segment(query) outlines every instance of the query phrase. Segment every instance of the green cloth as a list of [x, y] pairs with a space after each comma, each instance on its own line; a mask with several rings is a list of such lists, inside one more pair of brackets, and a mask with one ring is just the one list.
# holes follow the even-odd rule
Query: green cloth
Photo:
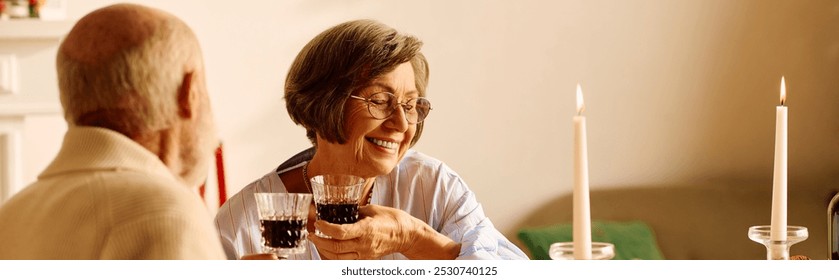
[[[655, 236], [652, 230], [646, 223], [638, 221], [621, 222], [601, 221], [592, 221], [592, 241], [611, 243], [615, 245], [615, 255], [614, 260], [630, 260], [634, 259], [649, 260], [662, 260], [663, 256], [657, 245]], [[540, 260], [550, 260], [549, 251], [551, 244], [558, 242], [572, 242], [572, 225], [566, 223], [537, 228], [526, 228], [519, 231], [518, 236], [531, 252], [533, 259]]]

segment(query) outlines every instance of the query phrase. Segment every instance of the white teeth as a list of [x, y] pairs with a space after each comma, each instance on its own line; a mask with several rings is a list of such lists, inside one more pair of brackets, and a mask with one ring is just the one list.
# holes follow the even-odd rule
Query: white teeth
[[382, 147], [390, 149], [394, 149], [397, 147], [398, 143], [371, 138], [368, 139], [375, 144]]

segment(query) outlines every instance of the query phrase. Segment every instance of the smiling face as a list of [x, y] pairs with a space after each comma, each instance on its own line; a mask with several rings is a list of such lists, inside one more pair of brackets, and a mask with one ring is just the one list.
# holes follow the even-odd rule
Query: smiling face
[[[389, 173], [401, 159], [409, 148], [417, 128], [417, 124], [409, 124], [401, 107], [396, 110], [387, 118], [379, 120], [373, 117], [369, 112], [366, 101], [349, 98], [344, 106], [344, 111], [346, 123], [345, 127], [347, 139], [346, 144], [331, 143], [322, 139], [318, 135], [318, 153], [330, 160], [332, 171], [360, 176], [367, 178]], [[383, 92], [389, 92], [395, 95], [399, 102], [418, 97], [420, 93], [416, 90], [413, 67], [407, 62], [399, 65], [392, 71], [373, 80], [367, 85], [358, 90], [354, 95], [366, 98], [376, 93]]]

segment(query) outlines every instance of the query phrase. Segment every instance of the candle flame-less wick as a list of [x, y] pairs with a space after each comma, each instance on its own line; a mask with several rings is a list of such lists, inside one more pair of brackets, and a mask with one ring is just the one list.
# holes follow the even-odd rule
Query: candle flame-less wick
[[585, 111], [585, 107], [581, 88], [580, 84], [578, 82], [576, 90], [577, 115], [581, 115]]
[[780, 104], [781, 106], [785, 106], [786, 95], [786, 91], [785, 80], [784, 76], [782, 76], [780, 90]]

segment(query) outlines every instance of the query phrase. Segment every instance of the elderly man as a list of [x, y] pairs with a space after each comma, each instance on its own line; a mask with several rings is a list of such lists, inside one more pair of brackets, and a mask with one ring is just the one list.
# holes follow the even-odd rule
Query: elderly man
[[159, 10], [136, 5], [118, 4], [94, 11], [77, 22], [57, 51], [57, 68], [61, 101], [69, 127], [58, 155], [37, 180], [0, 208], [0, 259], [223, 259], [224, 255], [209, 214], [194, 189], [205, 178], [213, 148], [217, 145], [209, 99], [206, 90], [202, 56], [196, 36], [186, 24], [172, 15]]

